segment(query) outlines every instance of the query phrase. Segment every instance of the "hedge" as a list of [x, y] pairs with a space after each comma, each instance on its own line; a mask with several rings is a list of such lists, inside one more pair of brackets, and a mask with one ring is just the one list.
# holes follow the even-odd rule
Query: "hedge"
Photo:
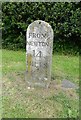
[[2, 3], [2, 44], [3, 48], [6, 48], [16, 50], [21, 49], [25, 49], [26, 43], [26, 30], [29, 24], [34, 21], [37, 20], [43, 20], [47, 22], [52, 26], [54, 33], [54, 45], [53, 50], [58, 52], [59, 51], [68, 53], [72, 52], [76, 53], [75, 54], [79, 52], [79, 46], [81, 43], [81, 5], [79, 2], [75, 3], [61, 2], [6, 2]]

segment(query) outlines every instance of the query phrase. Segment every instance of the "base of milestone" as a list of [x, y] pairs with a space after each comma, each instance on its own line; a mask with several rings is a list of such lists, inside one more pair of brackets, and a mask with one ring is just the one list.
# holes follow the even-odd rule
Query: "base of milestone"
[[33, 87], [31, 88], [38, 87], [48, 88], [50, 83], [48, 80], [42, 80], [42, 81], [38, 79], [32, 78], [31, 76], [29, 77], [27, 70], [25, 73], [25, 80], [28, 86], [29, 87]]

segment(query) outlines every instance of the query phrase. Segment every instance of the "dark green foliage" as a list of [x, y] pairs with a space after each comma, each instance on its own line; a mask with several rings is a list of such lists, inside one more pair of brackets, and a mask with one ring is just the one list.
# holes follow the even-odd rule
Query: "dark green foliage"
[[39, 3], [33, 2], [17, 2], [12, 3], [8, 2], [6, 2], [2, 4], [2, 30], [3, 34], [2, 38], [3, 38], [2, 42], [3, 48], [16, 49], [25, 49], [26, 40], [25, 35], [26, 37], [26, 30], [29, 24], [35, 20], [39, 20], [37, 19], [43, 20], [49, 23], [52, 27], [54, 31], [54, 51], [69, 52], [69, 53], [72, 52], [77, 53], [79, 50], [79, 46], [81, 43], [81, 4], [79, 3], [70, 3], [64, 2], [66, 3], [60, 2], [37, 2]]

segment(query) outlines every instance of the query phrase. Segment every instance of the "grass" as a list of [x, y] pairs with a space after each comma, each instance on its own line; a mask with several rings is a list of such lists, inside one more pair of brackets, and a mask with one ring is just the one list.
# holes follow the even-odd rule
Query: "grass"
[[79, 84], [79, 79], [78, 81], [79, 77], [79, 57], [75, 56], [63, 55], [59, 55], [57, 54], [53, 56], [52, 70], [52, 74], [55, 74], [53, 75], [59, 78], [60, 76], [60, 79], [66, 79], [70, 80], [75, 83], [78, 84]]
[[58, 54], [54, 54], [52, 58], [52, 79], [49, 89], [41, 88], [28, 89], [27, 85], [24, 79], [26, 68], [26, 61], [25, 52], [21, 51], [17, 51], [3, 50], [2, 53], [2, 61], [3, 70], [2, 68], [3, 78], [3, 90], [2, 88], [3, 94], [3, 101], [2, 99], [3, 105], [3, 112], [2, 116], [6, 118], [53, 118], [51, 117], [58, 118], [77, 117], [79, 113], [79, 104], [78, 93], [76, 89], [62, 89], [60, 82], [64, 79], [65, 79], [69, 80], [77, 85], [79, 84], [79, 58], [78, 56], [64, 55]]
[[[0, 64], [0, 96], [2, 95], [2, 64]], [[0, 97], [0, 118], [1, 119], [2, 115], [1, 117], [2, 111], [2, 97]], [[2, 51], [0, 51], [0, 63], [2, 63]]]

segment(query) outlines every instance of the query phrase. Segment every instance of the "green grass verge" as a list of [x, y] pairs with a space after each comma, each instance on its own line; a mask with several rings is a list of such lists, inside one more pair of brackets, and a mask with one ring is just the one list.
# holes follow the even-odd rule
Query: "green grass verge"
[[60, 81], [61, 81], [64, 79], [70, 80], [71, 81], [77, 85], [78, 85], [79, 81], [79, 57], [77, 56], [66, 55], [54, 54], [52, 58], [52, 79], [50, 88], [46, 89], [42, 88], [37, 88], [29, 90], [27, 89], [27, 85], [24, 80], [24, 76], [26, 68], [26, 57], [25, 52], [21, 51], [15, 51], [7, 50], [3, 50], [2, 53], [2, 61], [3, 69], [2, 68], [3, 77], [3, 117], [8, 118], [48, 118], [52, 117], [57, 118], [77, 117], [79, 113], [79, 103], [78, 94], [77, 90], [71, 89], [62, 89], [60, 85]]

